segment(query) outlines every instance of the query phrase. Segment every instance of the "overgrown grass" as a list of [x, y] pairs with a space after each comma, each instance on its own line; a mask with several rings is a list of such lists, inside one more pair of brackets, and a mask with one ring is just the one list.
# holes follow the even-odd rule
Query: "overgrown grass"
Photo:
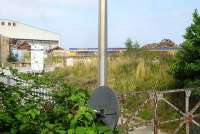
[[[160, 90], [167, 89], [173, 87], [174, 82], [172, 77], [168, 72], [171, 61], [171, 56], [166, 52], [154, 52], [138, 51], [133, 52], [125, 54], [118, 57], [109, 57], [108, 64], [108, 85], [120, 93], [129, 91], [154, 90]], [[65, 83], [75, 86], [94, 90], [97, 86], [97, 78], [98, 74], [97, 70], [97, 60], [93, 59], [92, 63], [87, 64], [75, 62], [74, 66], [69, 66], [62, 69], [60, 67], [53, 72], [46, 74], [54, 79], [60, 80], [64, 80]]]

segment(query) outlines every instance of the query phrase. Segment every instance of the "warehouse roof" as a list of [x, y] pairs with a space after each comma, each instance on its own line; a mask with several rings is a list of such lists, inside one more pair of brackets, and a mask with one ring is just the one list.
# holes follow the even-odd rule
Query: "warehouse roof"
[[0, 20], [0, 34], [4, 36], [9, 38], [22, 39], [39, 40], [46, 40], [59, 41], [60, 37], [60, 35], [56, 33], [50, 31], [35, 27], [25, 24], [16, 21], [10, 20]]

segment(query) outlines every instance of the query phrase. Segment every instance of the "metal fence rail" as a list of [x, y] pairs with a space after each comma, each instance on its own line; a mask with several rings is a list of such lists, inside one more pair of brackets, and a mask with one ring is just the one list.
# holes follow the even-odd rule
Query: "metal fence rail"
[[[7, 85], [12, 86], [14, 86], [18, 84], [18, 82], [23, 83], [21, 84], [25, 87], [29, 87], [28, 86], [33, 84], [31, 83], [33, 82], [29, 81], [22, 80], [17, 77], [10, 75], [5, 75], [4, 73], [0, 72], [0, 82], [2, 82]], [[47, 100], [51, 99], [52, 96], [50, 94], [52, 91], [52, 89], [44, 87], [41, 84], [40, 86], [34, 87], [31, 88], [33, 89], [29, 92], [33, 92], [31, 93], [35, 96], [37, 96], [45, 100]]]
[[[175, 90], [157, 91], [146, 91], [138, 92], [126, 93], [119, 96], [120, 102], [122, 108], [128, 97], [132, 97], [144, 94], [148, 94], [149, 97], [143, 101], [143, 103], [138, 106], [137, 110], [136, 110], [127, 118], [124, 117], [122, 112], [121, 116], [121, 120], [119, 125], [121, 125], [125, 130], [126, 128], [126, 132], [133, 127], [133, 128], [137, 128], [143, 126], [148, 126], [153, 127], [153, 130], [154, 134], [158, 134], [158, 129], [160, 125], [169, 124], [175, 122], [180, 122], [178, 126], [174, 131], [172, 134], [178, 134], [185, 124], [185, 133], [188, 134], [194, 134], [192, 133], [191, 132], [191, 125], [193, 124], [200, 128], [200, 124], [195, 119], [200, 117], [200, 113], [196, 113], [197, 111], [200, 107], [200, 100], [195, 104], [193, 108], [192, 108], [190, 104], [191, 94], [194, 91], [198, 91], [200, 88], [196, 88], [194, 89], [179, 89]], [[182, 116], [179, 118], [162, 121], [159, 120], [158, 111], [159, 106], [157, 105], [161, 102], [163, 102], [174, 110]], [[185, 105], [185, 110], [183, 111], [171, 102], [165, 98], [166, 95], [170, 95], [175, 93], [179, 93], [177, 94], [184, 93], [185, 95], [185, 102], [182, 103]], [[139, 112], [150, 102], [153, 106], [154, 108], [154, 118], [151, 120], [146, 121], [139, 118], [138, 116]]]

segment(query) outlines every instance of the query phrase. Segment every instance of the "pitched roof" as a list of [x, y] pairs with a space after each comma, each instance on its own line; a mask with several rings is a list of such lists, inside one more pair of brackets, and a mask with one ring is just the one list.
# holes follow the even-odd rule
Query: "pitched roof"
[[58, 46], [54, 48], [47, 51], [49, 53], [54, 51], [55, 50], [66, 50]]

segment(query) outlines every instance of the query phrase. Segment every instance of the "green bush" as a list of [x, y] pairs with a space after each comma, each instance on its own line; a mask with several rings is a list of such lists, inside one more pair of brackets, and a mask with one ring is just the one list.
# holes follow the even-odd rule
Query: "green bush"
[[199, 81], [200, 79], [200, 16], [197, 10], [195, 10], [195, 12], [193, 14], [193, 23], [186, 29], [186, 33], [184, 36], [185, 39], [183, 44], [182, 44], [180, 49], [178, 53], [177, 54], [176, 59], [174, 63], [171, 68], [171, 72], [174, 78], [176, 79], [178, 88], [179, 87], [195, 87], [193, 86], [199, 87], [200, 85]]
[[[16, 85], [5, 85], [4, 83], [0, 83], [0, 133], [3, 134], [68, 134], [90, 134], [111, 133], [111, 131], [102, 123], [95, 120], [95, 114], [92, 109], [90, 109], [87, 103], [89, 96], [87, 91], [82, 89], [72, 87], [62, 83], [50, 81], [47, 77], [29, 74], [20, 74], [14, 71], [13, 70], [13, 75], [14, 75], [21, 80], [18, 80]], [[51, 92], [47, 94], [41, 94], [35, 93], [35, 89], [51, 89]], [[49, 96], [45, 100], [43, 95]], [[24, 84], [28, 82], [30, 84]]]

